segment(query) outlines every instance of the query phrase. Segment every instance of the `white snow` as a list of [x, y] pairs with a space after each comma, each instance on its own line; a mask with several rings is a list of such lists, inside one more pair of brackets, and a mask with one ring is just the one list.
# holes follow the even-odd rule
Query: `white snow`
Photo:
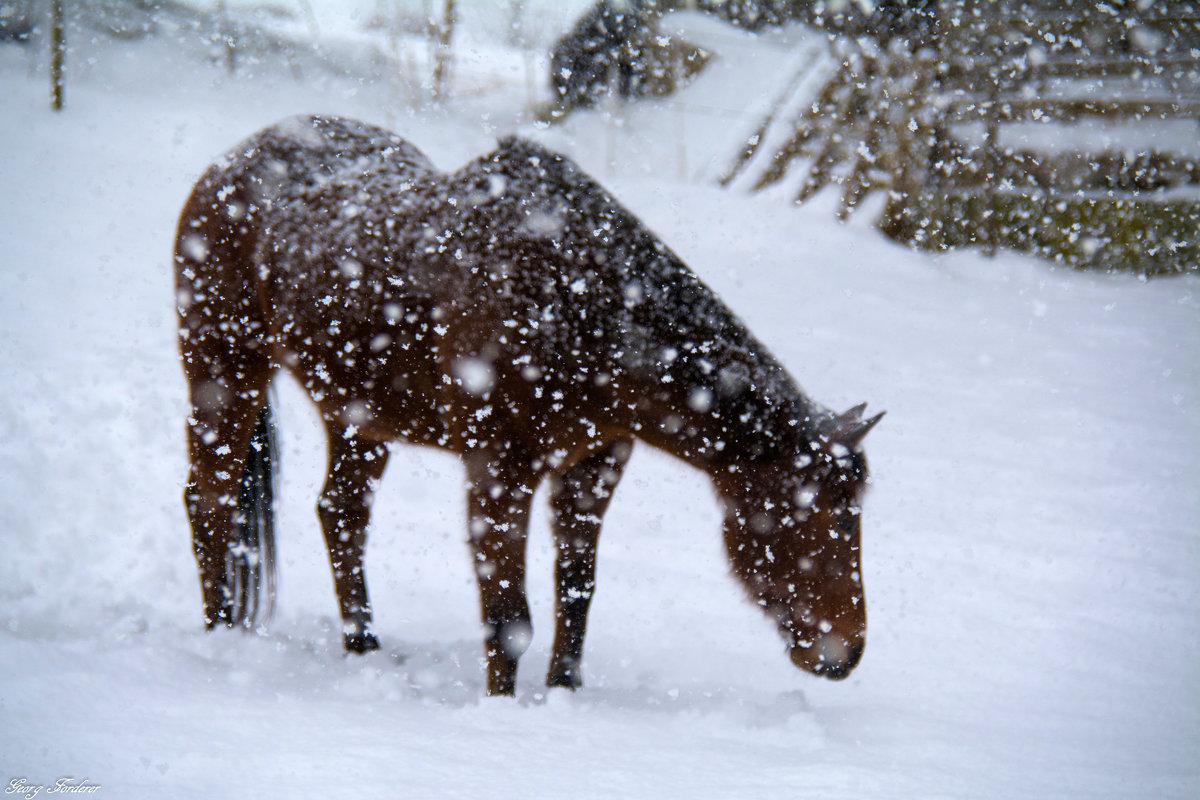
[[494, 369], [492, 363], [486, 359], [480, 358], [465, 358], [456, 362], [453, 366], [454, 375], [464, 390], [474, 395], [485, 396], [490, 392], [494, 385]]
[[[0, 44], [0, 244], [0, 716], [0, 784], [49, 785], [64, 777], [101, 785], [95, 797], [477, 797], [1196, 798], [1200, 783], [1200, 278], [1152, 280], [1066, 271], [1023, 256], [918, 255], [882, 239], [861, 214], [840, 226], [822, 197], [803, 207], [713, 187], [751, 122], [729, 119], [739, 61], [728, 55], [679, 99], [582, 114], [547, 132], [530, 126], [523, 74], [496, 73], [488, 90], [413, 109], [390, 83], [258, 67], [254, 79], [194, 59], [162, 38], [116, 43], [76, 36], [63, 114], [49, 112], [44, 58]], [[267, 635], [206, 634], [183, 502], [185, 397], [177, 350], [171, 257], [175, 218], [191, 184], [214, 158], [260, 127], [297, 112], [343, 113], [394, 129], [447, 170], [494, 148], [496, 136], [515, 130], [568, 153], [653, 229], [737, 311], [815, 400], [841, 410], [865, 400], [888, 416], [864, 441], [874, 478], [863, 514], [863, 577], [871, 623], [863, 662], [845, 682], [828, 683], [795, 670], [772, 626], [726, 573], [718, 508], [704, 477], [640, 445], [607, 515], [580, 692], [546, 691], [553, 551], [540, 493], [527, 578], [535, 625], [513, 699], [484, 698], [481, 639], [460, 466], [444, 453], [397, 446], [378, 492], [367, 565], [381, 652], [347, 658], [314, 507], [325, 469], [321, 427], [296, 384], [277, 382], [282, 454], [279, 611]], [[761, 75], [761, 52], [740, 68], [746, 109], [779, 92], [792, 74]]]

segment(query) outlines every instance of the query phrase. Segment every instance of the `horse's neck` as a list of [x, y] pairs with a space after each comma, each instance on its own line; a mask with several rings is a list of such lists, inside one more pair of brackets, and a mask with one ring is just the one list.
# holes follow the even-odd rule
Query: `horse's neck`
[[730, 353], [718, 347], [694, 356], [697, 365], [688, 365], [685, 357], [676, 355], [676, 345], [668, 344], [659, 349], [668, 356], [676, 356], [673, 364], [663, 364], [648, 381], [644, 371], [627, 389], [634, 433], [647, 442], [709, 472], [735, 462], [779, 459], [794, 454], [801, 443], [812, 439], [820, 410], [806, 400], [777, 367], [759, 362], [746, 363], [743, 352]]
[[[543, 238], [538, 256], [529, 263], [558, 264], [557, 291], [530, 304], [553, 313], [556, 332], [542, 340], [543, 356], [568, 372], [592, 371], [604, 386], [598, 397], [612, 397], [635, 435], [704, 469], [742, 458], [771, 458], [789, 455], [814, 427], [819, 408], [803, 395], [775, 359], [701, 280], [642, 223], [566, 160], [520, 141], [509, 141], [496, 154], [477, 161], [449, 179], [477, 194], [487, 172], [506, 176], [490, 221], [511, 227], [513, 239]], [[531, 220], [547, 222], [532, 227]]]
[[[646, 308], [632, 310], [631, 323], [618, 339], [623, 369], [625, 404], [632, 408], [634, 432], [648, 442], [707, 470], [736, 461], [781, 458], [794, 454], [800, 443], [811, 440], [823, 409], [808, 399], [769, 352], [690, 270], [675, 262], [649, 269], [642, 279], [660, 281], [645, 291]], [[661, 271], [674, 269], [675, 276], [664, 276]]]

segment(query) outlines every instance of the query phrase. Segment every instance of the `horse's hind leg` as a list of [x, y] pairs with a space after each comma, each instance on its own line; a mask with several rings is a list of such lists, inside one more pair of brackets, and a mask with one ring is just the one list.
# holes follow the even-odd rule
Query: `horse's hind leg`
[[327, 544], [343, 626], [345, 650], [360, 653], [377, 649], [380, 644], [370, 629], [372, 618], [363, 565], [363, 556], [374, 488], [386, 468], [388, 450], [385, 445], [364, 440], [352, 434], [345, 425], [332, 422], [326, 427], [329, 444], [329, 465], [327, 477], [318, 505], [318, 511]]
[[246, 606], [237, 599], [231, 547], [238, 526], [237, 505], [246, 456], [273, 367], [263, 345], [264, 321], [254, 283], [255, 222], [249, 201], [240, 188], [241, 177], [212, 168], [197, 184], [182, 211], [177, 232], [175, 264], [181, 354], [191, 402], [188, 424], [189, 477], [185, 497], [201, 579], [206, 626], [248, 622]]
[[266, 362], [247, 359], [228, 372], [215, 368], [217, 363], [185, 348], [184, 358], [189, 380], [192, 409], [187, 425], [190, 468], [185, 495], [185, 503], [192, 527], [194, 548], [201, 579], [206, 627], [240, 624], [245, 610], [234, 595], [235, 590], [231, 567], [231, 547], [237, 527], [237, 505], [246, 456], [270, 375]]
[[596, 550], [602, 519], [631, 452], [632, 441], [621, 439], [591, 454], [552, 480], [550, 501], [553, 513], [553, 526], [557, 550], [556, 569], [556, 629], [550, 665], [546, 681], [548, 686], [579, 687], [582, 683], [581, 661], [589, 608], [594, 589]]

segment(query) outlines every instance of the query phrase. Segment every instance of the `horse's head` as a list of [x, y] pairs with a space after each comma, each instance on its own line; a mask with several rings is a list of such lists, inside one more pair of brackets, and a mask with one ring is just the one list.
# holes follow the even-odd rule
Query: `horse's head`
[[724, 536], [734, 573], [742, 580], [751, 598], [775, 620], [788, 646], [792, 663], [806, 671], [835, 680], [845, 678], [860, 660], [865, 643], [866, 613], [860, 562], [860, 507], [868, 469], [859, 443], [883, 414], [863, 421], [860, 406], [821, 424], [818, 437], [789, 459], [733, 465], [717, 485], [725, 506]]

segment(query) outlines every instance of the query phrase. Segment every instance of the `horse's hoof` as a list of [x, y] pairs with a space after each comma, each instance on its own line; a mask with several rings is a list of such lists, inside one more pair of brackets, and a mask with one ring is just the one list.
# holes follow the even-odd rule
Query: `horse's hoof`
[[487, 678], [487, 695], [492, 696], [516, 696], [516, 675], [515, 664], [510, 667], [498, 669], [489, 667]]
[[221, 606], [214, 612], [205, 612], [205, 626], [206, 630], [211, 631], [217, 628], [231, 628], [235, 626], [233, 611], [232, 607], [228, 606]]
[[575, 676], [566, 675], [568, 676], [557, 676], [548, 678], [546, 684], [547, 686], [552, 688], [559, 687], [568, 689], [574, 691], [582, 687], [582, 680]]
[[344, 647], [347, 652], [352, 652], [360, 654], [380, 649], [380, 645], [376, 636], [371, 633], [362, 633], [360, 634], [346, 634], [344, 637]]
[[551, 663], [550, 672], [546, 673], [546, 686], [560, 686], [574, 690], [583, 686], [583, 674], [577, 658], [564, 658], [564, 663]]

